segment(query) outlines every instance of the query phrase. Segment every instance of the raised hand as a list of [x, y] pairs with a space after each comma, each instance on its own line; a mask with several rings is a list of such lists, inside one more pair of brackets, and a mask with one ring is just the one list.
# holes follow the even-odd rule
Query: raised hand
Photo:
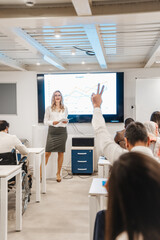
[[101, 105], [102, 101], [102, 97], [101, 97], [103, 93], [104, 89], [104, 84], [101, 89], [100, 91], [100, 84], [98, 84], [97, 91], [96, 95], [95, 93], [92, 93], [91, 98], [92, 103], [94, 108], [102, 106]]

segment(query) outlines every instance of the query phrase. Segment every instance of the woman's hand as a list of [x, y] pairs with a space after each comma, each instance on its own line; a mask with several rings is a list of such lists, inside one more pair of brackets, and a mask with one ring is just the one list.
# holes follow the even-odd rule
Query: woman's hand
[[62, 123], [67, 124], [69, 122], [67, 121], [62, 121]]
[[53, 125], [57, 125], [59, 122], [60, 121], [53, 121]]

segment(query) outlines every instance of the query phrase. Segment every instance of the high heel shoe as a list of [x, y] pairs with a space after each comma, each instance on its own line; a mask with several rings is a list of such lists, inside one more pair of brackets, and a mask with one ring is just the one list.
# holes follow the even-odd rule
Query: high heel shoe
[[61, 182], [61, 179], [60, 175], [57, 175], [56, 180], [57, 182]]

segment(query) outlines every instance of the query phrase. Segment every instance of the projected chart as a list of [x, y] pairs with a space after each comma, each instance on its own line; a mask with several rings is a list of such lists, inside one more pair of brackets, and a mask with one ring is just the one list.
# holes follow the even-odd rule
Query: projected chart
[[78, 115], [76, 114], [84, 115], [93, 113], [93, 107], [91, 101], [91, 95], [93, 92], [96, 93], [98, 83], [105, 86], [103, 95], [102, 96], [102, 114], [116, 114], [116, 73], [101, 73], [93, 74], [65, 74], [45, 75], [45, 107], [50, 106], [51, 102], [52, 95], [55, 90], [60, 90], [64, 98], [64, 104], [68, 107], [68, 111], [70, 115]]

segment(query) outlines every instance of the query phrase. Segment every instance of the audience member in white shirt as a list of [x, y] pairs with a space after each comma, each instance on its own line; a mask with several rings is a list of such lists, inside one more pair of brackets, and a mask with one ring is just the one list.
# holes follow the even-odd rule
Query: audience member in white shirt
[[131, 122], [127, 127], [125, 132], [125, 136], [126, 146], [128, 150], [122, 148], [117, 144], [115, 143], [108, 130], [103, 117], [101, 110], [102, 97], [101, 97], [103, 92], [104, 86], [102, 88], [100, 92], [100, 84], [98, 84], [97, 93], [93, 93], [91, 98], [92, 102], [94, 108], [92, 121], [92, 125], [94, 129], [97, 141], [97, 148], [99, 148], [100, 152], [112, 163], [116, 160], [117, 160], [120, 155], [129, 151], [136, 151], [144, 153], [153, 157], [153, 154], [151, 150], [148, 146], [149, 146], [149, 140], [148, 135], [146, 129], [142, 123], [138, 122]]
[[22, 142], [18, 139], [16, 135], [12, 135], [8, 133], [9, 125], [9, 123], [8, 122], [4, 120], [0, 120], [0, 153], [11, 152], [13, 148], [14, 149], [18, 150], [22, 155], [26, 155], [30, 152], [28, 150]]
[[[148, 146], [149, 146], [149, 138], [145, 127], [142, 123], [138, 122], [131, 122], [127, 127], [125, 131], [125, 138], [127, 150], [122, 148], [117, 144], [114, 141], [109, 133], [103, 117], [101, 111], [100, 107], [102, 102], [102, 98], [101, 98], [103, 91], [103, 86], [101, 92], [100, 89], [100, 85], [98, 85], [97, 93], [96, 94], [92, 93], [92, 101], [94, 109], [92, 124], [95, 131], [96, 139], [96, 143], [99, 145], [95, 146], [100, 149], [101, 153], [113, 164], [115, 160], [117, 160], [123, 153], [127, 153], [129, 151], [142, 153], [154, 158], [152, 151]], [[104, 226], [103, 221], [105, 221], [104, 216], [104, 210], [103, 210], [99, 212], [98, 212], [95, 220], [94, 235], [94, 240], [104, 240]]]

